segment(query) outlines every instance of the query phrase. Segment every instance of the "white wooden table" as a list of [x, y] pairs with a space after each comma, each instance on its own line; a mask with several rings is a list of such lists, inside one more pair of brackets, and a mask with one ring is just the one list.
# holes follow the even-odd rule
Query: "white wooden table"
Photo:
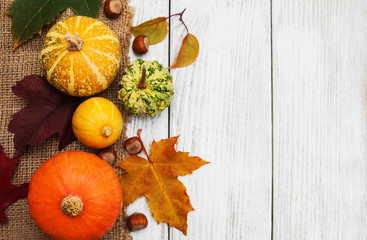
[[[137, 129], [143, 128], [142, 136], [148, 146], [154, 140], [180, 135], [177, 150], [190, 152], [212, 163], [181, 179], [186, 186], [195, 211], [188, 214], [188, 237], [164, 224], [157, 225], [148, 208], [144, 197], [128, 207], [128, 214], [138, 211], [148, 215], [149, 228], [131, 235], [136, 239], [162, 239], [166, 240], [187, 239], [199, 240], [302, 239], [351, 239], [367, 239], [367, 120], [367, 0], [165, 0], [140, 1], [134, 0], [129, 4], [136, 7], [134, 25], [156, 17], [177, 13], [187, 8], [183, 17], [191, 33], [197, 36], [200, 43], [200, 54], [195, 63], [185, 68], [171, 70], [175, 92], [170, 108], [153, 118], [133, 118], [128, 127], [128, 136], [136, 135]], [[167, 66], [173, 62], [186, 32], [176, 17], [171, 22], [170, 37], [150, 48], [149, 53], [143, 56], [143, 60], [157, 60]], [[138, 58], [131, 52], [131, 60]]]

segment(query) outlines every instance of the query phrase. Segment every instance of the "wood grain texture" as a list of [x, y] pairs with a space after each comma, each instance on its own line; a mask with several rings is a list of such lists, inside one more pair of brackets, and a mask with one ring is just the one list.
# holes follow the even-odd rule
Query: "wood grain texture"
[[[271, 77], [270, 20], [270, 1], [244, 1], [240, 0], [228, 1], [185, 1], [171, 0], [171, 13], [177, 13], [187, 8], [183, 18], [191, 33], [198, 37], [200, 45], [200, 52], [196, 61], [187, 67], [171, 70], [175, 89], [175, 94], [172, 101], [170, 115], [170, 128], [171, 136], [180, 135], [177, 150], [190, 152], [194, 156], [198, 156], [212, 163], [198, 170], [191, 175], [180, 178], [185, 184], [195, 211], [188, 214], [188, 237], [172, 228], [170, 232], [170, 239], [210, 240], [257, 239], [271, 239], [271, 177], [272, 173], [271, 158]], [[171, 64], [177, 54], [182, 40], [186, 33], [183, 26], [176, 17], [171, 19]]]
[[[149, 147], [153, 140], [159, 140], [168, 137], [168, 108], [154, 117], [147, 117], [139, 118], [131, 115], [131, 122], [128, 126], [127, 131], [127, 137], [137, 136], [137, 129], [142, 129], [142, 134], [143, 141], [146, 147]], [[161, 239], [168, 240], [168, 229], [166, 224], [157, 224], [150, 211], [145, 197], [142, 197], [128, 207], [127, 210], [128, 215], [129, 215], [135, 212], [140, 212], [145, 214], [148, 219], [149, 227], [143, 231], [132, 232], [131, 234], [134, 239]], [[135, 6], [135, 15], [133, 21], [133, 26], [134, 26], [151, 19], [162, 16], [168, 16], [169, 12], [169, 0], [140, 1], [136, 0], [131, 0], [129, 6]], [[131, 62], [137, 58], [141, 58], [146, 61], [151, 61], [156, 60], [167, 67], [168, 65], [168, 53], [169, 49], [168, 44], [168, 36], [165, 40], [158, 44], [150, 46], [149, 52], [144, 55], [136, 55], [130, 48], [130, 57]], [[141, 158], [146, 155], [140, 154]], [[132, 37], [131, 42], [135, 39]]]
[[367, 236], [367, 175], [366, 88], [367, 4], [366, 0], [346, 1], [304, 0], [297, 1], [273, 0], [273, 39], [274, 125], [274, 239], [361, 239], [365, 240]]

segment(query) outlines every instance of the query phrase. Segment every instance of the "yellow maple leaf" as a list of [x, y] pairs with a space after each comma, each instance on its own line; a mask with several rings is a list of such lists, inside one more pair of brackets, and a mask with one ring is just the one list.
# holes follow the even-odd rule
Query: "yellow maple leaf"
[[190, 199], [186, 192], [186, 188], [183, 184], [177, 177], [190, 174], [195, 170], [208, 163], [200, 158], [191, 156], [186, 152], [176, 152], [174, 145], [177, 143], [178, 137], [171, 138], [162, 140], [158, 142], [153, 141], [150, 148], [151, 153], [147, 160], [138, 156], [130, 155], [117, 165], [127, 172], [120, 176], [120, 182], [123, 188], [124, 202], [124, 206], [126, 207], [140, 197], [144, 195], [149, 200], [149, 207], [154, 217], [158, 223], [163, 222], [168, 223], [170, 227], [174, 227], [181, 231], [186, 235], [187, 233], [187, 214], [194, 210], [190, 202]]

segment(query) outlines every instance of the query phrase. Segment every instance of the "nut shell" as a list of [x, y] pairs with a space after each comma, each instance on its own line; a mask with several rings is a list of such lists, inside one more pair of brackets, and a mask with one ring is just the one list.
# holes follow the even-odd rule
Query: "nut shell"
[[98, 154], [99, 157], [111, 165], [114, 163], [117, 158], [117, 154], [115, 150], [111, 148], [108, 148], [101, 150]]
[[144, 35], [138, 35], [134, 40], [132, 46], [132, 48], [135, 54], [144, 54], [148, 52], [149, 48], [149, 43], [148, 38]]
[[143, 145], [139, 138], [137, 137], [132, 137], [128, 139], [124, 142], [124, 147], [129, 154], [134, 155], [139, 154], [143, 149]]
[[131, 215], [127, 218], [127, 226], [130, 231], [136, 231], [141, 230], [147, 227], [148, 223], [148, 221], [145, 215], [141, 213], [135, 213]]
[[104, 10], [107, 17], [112, 18], [116, 18], [121, 14], [122, 10], [122, 4], [120, 0], [107, 0], [105, 3]]

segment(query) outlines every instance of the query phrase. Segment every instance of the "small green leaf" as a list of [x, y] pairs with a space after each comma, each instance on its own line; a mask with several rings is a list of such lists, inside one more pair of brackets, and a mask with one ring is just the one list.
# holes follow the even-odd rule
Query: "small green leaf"
[[137, 26], [131, 27], [131, 33], [136, 37], [140, 35], [144, 35], [148, 38], [149, 44], [149, 45], [153, 45], [158, 43], [162, 41], [166, 36], [168, 32], [168, 22], [167, 22], [165, 17], [159, 17], [145, 22]]
[[98, 14], [99, 7], [102, 1], [103, 0], [68, 0], [69, 3], [73, 10], [79, 15], [96, 18]]
[[199, 43], [196, 37], [191, 34], [189, 32], [183, 40], [178, 54], [172, 65], [168, 68], [170, 69], [174, 68], [178, 68], [187, 66], [195, 61], [199, 53]]
[[11, 28], [14, 44], [13, 50], [21, 44], [31, 38], [37, 33], [41, 33], [42, 26], [50, 23], [55, 19], [59, 12], [67, 8], [68, 4], [66, 0], [15, 0], [6, 13], [12, 17], [12, 28]]

